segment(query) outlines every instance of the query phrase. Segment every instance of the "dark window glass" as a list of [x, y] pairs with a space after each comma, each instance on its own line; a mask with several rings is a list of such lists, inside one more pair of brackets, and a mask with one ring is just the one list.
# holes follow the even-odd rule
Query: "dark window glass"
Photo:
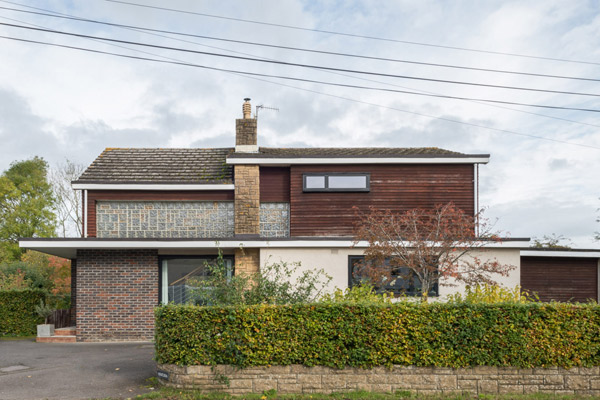
[[[161, 286], [160, 291], [161, 295], [160, 299], [162, 304], [170, 303], [181, 304], [196, 304], [194, 293], [200, 288], [200, 282], [208, 277], [209, 271], [207, 267], [207, 263], [215, 263], [216, 257], [207, 257], [181, 258], [166, 258], [161, 260]], [[225, 264], [228, 268], [228, 274], [232, 274], [233, 259], [230, 257], [224, 259]]]
[[[364, 256], [349, 256], [349, 285], [350, 287], [366, 283], [371, 283], [378, 292], [392, 292], [397, 295], [417, 296], [421, 296], [422, 290], [421, 282], [410, 268], [398, 266], [392, 266], [387, 262], [381, 266], [367, 263]], [[436, 283], [430, 291], [428, 296], [439, 296], [438, 284]]]

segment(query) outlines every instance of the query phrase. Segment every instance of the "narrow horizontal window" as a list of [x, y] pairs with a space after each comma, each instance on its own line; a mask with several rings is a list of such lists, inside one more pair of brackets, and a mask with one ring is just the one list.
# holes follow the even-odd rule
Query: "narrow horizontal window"
[[336, 191], [345, 192], [368, 192], [370, 189], [370, 173], [312, 173], [303, 175], [303, 192], [332, 192]]

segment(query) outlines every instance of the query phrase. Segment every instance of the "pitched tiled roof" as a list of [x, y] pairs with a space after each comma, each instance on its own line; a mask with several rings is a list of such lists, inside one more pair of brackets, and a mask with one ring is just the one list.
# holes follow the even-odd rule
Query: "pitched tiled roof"
[[226, 164], [226, 158], [379, 158], [383, 157], [398, 158], [441, 158], [450, 157], [455, 158], [474, 156], [433, 147], [425, 148], [274, 148], [261, 147], [257, 153], [235, 153], [233, 148], [196, 149], [192, 148], [106, 148], [83, 173], [75, 183], [135, 183], [222, 184], [229, 184], [233, 181], [232, 166]]
[[76, 182], [81, 183], [173, 183], [206, 184], [232, 184], [232, 167], [225, 164], [227, 153], [234, 152], [232, 148], [195, 149], [190, 148], [106, 148], [84, 172]]
[[399, 158], [413, 158], [460, 157], [471, 157], [474, 155], [465, 154], [433, 147], [419, 148], [387, 148], [383, 147], [361, 148], [273, 148], [261, 147], [257, 153], [234, 153], [229, 155], [228, 158], [380, 158], [384, 157]]

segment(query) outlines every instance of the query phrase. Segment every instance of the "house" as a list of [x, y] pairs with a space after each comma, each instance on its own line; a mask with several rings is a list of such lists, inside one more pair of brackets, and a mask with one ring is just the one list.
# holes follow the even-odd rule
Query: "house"
[[[361, 257], [367, 243], [353, 244], [354, 205], [365, 211], [371, 206], [400, 211], [452, 201], [465, 212], [474, 214], [478, 208], [478, 168], [489, 161], [488, 154], [465, 154], [434, 148], [263, 148], [257, 144], [257, 120], [251, 117], [251, 106], [248, 98], [243, 105], [243, 118], [236, 120], [235, 147], [206, 149], [106, 149], [72, 185], [83, 194], [83, 237], [70, 239], [22, 239], [22, 247], [72, 259], [72, 298], [79, 341], [152, 339], [154, 326], [153, 308], [161, 303], [186, 301], [190, 292], [188, 277], [202, 275], [204, 262], [214, 260], [220, 248], [234, 273], [257, 271], [267, 262], [300, 262], [304, 268], [322, 268], [333, 277], [332, 287], [346, 288], [351, 282], [353, 263]], [[528, 239], [514, 239], [490, 244], [478, 254], [518, 267], [501, 282], [508, 286], [518, 285], [522, 279], [520, 249], [527, 246]], [[451, 293], [461, 287], [439, 287], [440, 297]]]

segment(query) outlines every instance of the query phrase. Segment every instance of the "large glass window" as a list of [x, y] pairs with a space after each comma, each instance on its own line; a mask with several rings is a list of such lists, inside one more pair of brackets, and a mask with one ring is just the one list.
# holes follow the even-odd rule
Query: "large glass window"
[[[421, 282], [410, 268], [399, 266], [393, 266], [388, 262], [380, 266], [367, 262], [364, 256], [349, 256], [349, 288], [367, 282], [374, 286], [375, 290], [382, 292], [391, 292], [396, 295], [421, 296], [422, 290]], [[429, 296], [438, 296], [438, 284], [436, 283], [429, 293]]]
[[[171, 303], [180, 304], [196, 304], [195, 294], [200, 286], [200, 282], [208, 277], [209, 271], [208, 264], [216, 262], [216, 256], [206, 256], [202, 257], [180, 258], [162, 258], [160, 264], [160, 281], [161, 285], [160, 292], [161, 304]], [[233, 258], [224, 256], [224, 262], [227, 269], [227, 273], [231, 276], [233, 273]]]
[[370, 173], [307, 173], [303, 175], [303, 192], [332, 192], [336, 191], [345, 192], [368, 192], [370, 189]]

